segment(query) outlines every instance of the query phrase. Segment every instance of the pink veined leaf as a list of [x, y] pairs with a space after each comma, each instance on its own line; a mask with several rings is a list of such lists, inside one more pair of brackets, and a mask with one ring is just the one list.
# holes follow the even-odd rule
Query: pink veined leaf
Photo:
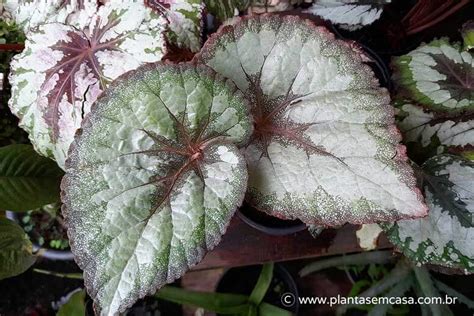
[[5, 10], [14, 21], [23, 29], [25, 33], [37, 27], [41, 24], [55, 22], [68, 24], [72, 24], [83, 28], [90, 18], [98, 9], [98, 0], [5, 0], [4, 6]]
[[299, 219], [311, 225], [335, 226], [346, 223], [367, 223], [425, 216], [427, 209], [407, 159], [405, 146], [400, 145], [401, 136], [394, 123], [394, 113], [387, 90], [381, 88], [373, 73], [364, 61], [361, 51], [351, 43], [338, 40], [326, 29], [294, 16], [282, 18], [274, 15], [262, 15], [240, 19], [234, 24], [223, 27], [209, 39], [196, 59], [235, 82], [251, 102], [255, 133], [245, 151], [249, 169], [249, 182], [246, 200], [256, 208], [278, 217], [288, 219]]
[[141, 3], [110, 2], [101, 7], [90, 17], [86, 27], [79, 29], [75, 26], [58, 23], [50, 23], [42, 25], [28, 34], [24, 52], [13, 59], [10, 80], [12, 87], [12, 97], [9, 103], [11, 109], [21, 119], [20, 125], [30, 134], [30, 138], [36, 149], [42, 154], [54, 158], [62, 168], [67, 152], [76, 130], [80, 127], [82, 119], [89, 111], [92, 104], [109, 83], [124, 73], [137, 68], [142, 64], [159, 61], [165, 52], [163, 33], [164, 20]]

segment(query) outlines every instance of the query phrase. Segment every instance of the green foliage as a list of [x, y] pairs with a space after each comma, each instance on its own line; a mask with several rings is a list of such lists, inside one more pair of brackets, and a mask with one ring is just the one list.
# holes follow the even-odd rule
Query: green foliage
[[[8, 83], [7, 77], [9, 69], [10, 61], [15, 52], [9, 51], [3, 51], [0, 46], [0, 126], [0, 146], [4, 146], [13, 143], [23, 143], [27, 142], [27, 136], [18, 126], [18, 120], [10, 111], [7, 104], [10, 97], [10, 87]], [[0, 44], [13, 43], [23, 43], [25, 39], [25, 36], [18, 26], [12, 22], [2, 21], [0, 23]]]
[[211, 293], [191, 291], [179, 288], [168, 286], [161, 289], [156, 295], [158, 298], [185, 305], [189, 305], [203, 308], [207, 311], [214, 312], [225, 315], [250, 316], [292, 316], [290, 312], [262, 301], [269, 288], [273, 275], [273, 263], [263, 265], [259, 278], [250, 296], [222, 293]]
[[19, 225], [12, 221], [4, 218], [0, 218], [0, 280], [20, 274], [25, 271], [35, 262], [36, 258], [32, 253], [32, 244], [23, 230]]
[[85, 306], [85, 290], [79, 290], [70, 296], [68, 301], [63, 305], [60, 308], [56, 315], [57, 316], [84, 316], [86, 311]]
[[47, 204], [59, 201], [59, 185], [63, 172], [54, 162], [47, 158], [38, 155], [30, 145], [11, 145], [0, 148], [0, 209], [15, 211], [25, 211], [37, 208]]

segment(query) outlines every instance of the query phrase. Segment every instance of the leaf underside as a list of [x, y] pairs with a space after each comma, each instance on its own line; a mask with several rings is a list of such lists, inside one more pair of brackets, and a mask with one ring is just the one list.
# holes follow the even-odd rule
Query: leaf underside
[[394, 74], [394, 80], [398, 87], [402, 95], [422, 105], [431, 111], [436, 111], [450, 115], [458, 113], [467, 112], [473, 113], [474, 109], [474, 62], [473, 53], [462, 50], [459, 45], [452, 45], [445, 39], [435, 40], [428, 44], [424, 44], [406, 55], [394, 58], [393, 62]]
[[474, 223], [473, 219], [474, 207], [474, 162], [455, 156], [444, 154], [433, 157], [423, 165], [424, 175], [424, 188], [429, 210], [428, 218], [406, 221], [401, 221], [384, 227], [391, 242], [399, 248], [409, 258], [420, 264], [434, 264], [456, 269], [468, 273], [474, 273]]
[[[379, 19], [384, 9], [380, 5], [360, 4], [350, 2], [350, 1], [319, 0], [309, 8], [306, 12], [317, 15], [326, 20], [328, 20], [344, 29], [351, 30], [356, 30], [370, 24]], [[391, 2], [390, 1], [382, 1], [381, 3]]]
[[24, 272], [35, 262], [36, 257], [32, 255], [32, 244], [21, 227], [14, 222], [5, 218], [0, 218], [0, 280], [6, 278], [15, 276]]
[[242, 202], [247, 182], [247, 173], [244, 159], [236, 146], [247, 143], [252, 129], [246, 101], [236, 87], [226, 83], [207, 67], [188, 64], [171, 65], [154, 64], [144, 66], [114, 82], [87, 117], [73, 145], [66, 165], [67, 173], [62, 183], [65, 218], [72, 249], [78, 264], [83, 270], [89, 295], [94, 299], [96, 307], [104, 315], [122, 312], [139, 298], [152, 293], [158, 288], [182, 276], [187, 269], [200, 261], [206, 252], [218, 243], [236, 209]]
[[232, 26], [224, 27], [206, 43], [201, 54], [195, 57], [232, 81], [249, 97], [255, 122], [255, 131], [245, 153], [249, 168], [249, 188], [247, 199], [253, 206], [272, 215], [287, 219], [300, 219], [307, 223], [334, 226], [346, 223], [366, 223], [394, 219], [419, 217], [426, 215], [426, 207], [416, 186], [413, 172], [406, 161], [405, 148], [399, 144], [401, 138], [395, 124], [388, 92], [380, 87], [369, 67], [362, 62], [361, 51], [349, 43], [337, 40], [327, 30], [295, 17], [282, 18], [268, 15], [244, 18]]
[[[163, 20], [141, 3], [112, 1], [99, 8], [97, 12], [90, 14], [84, 10], [79, 11], [87, 13], [86, 24], [81, 18], [80, 23], [71, 22], [67, 25], [60, 23], [43, 24], [28, 34], [25, 49], [21, 54], [15, 56], [11, 64], [10, 82], [12, 86], [12, 96], [9, 102], [10, 109], [20, 118], [20, 126], [27, 131], [36, 150], [46, 156], [53, 158], [63, 167], [67, 151], [76, 131], [80, 126], [83, 116], [89, 112], [91, 105], [110, 82], [125, 72], [135, 69], [145, 63], [159, 61], [164, 54]], [[83, 24], [82, 29], [77, 26]]]

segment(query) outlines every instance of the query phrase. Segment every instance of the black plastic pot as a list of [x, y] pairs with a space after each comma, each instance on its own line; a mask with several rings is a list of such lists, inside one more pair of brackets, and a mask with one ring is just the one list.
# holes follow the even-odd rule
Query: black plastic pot
[[251, 207], [244, 203], [244, 204], [237, 212], [237, 216], [244, 222], [251, 227], [267, 234], [276, 236], [280, 236], [293, 234], [307, 229], [307, 225], [298, 220], [284, 220], [274, 217], [270, 216], [263, 212], [257, 210]]
[[[269, 289], [265, 295], [263, 301], [281, 308], [288, 310], [297, 316], [299, 311], [299, 304], [297, 299], [294, 299], [298, 297], [298, 289], [295, 280], [285, 267], [281, 264], [275, 263], [273, 277]], [[262, 267], [260, 264], [251, 266], [232, 268], [225, 273], [220, 280], [216, 288], [216, 293], [224, 293], [250, 295], [259, 277]], [[282, 296], [287, 295], [293, 296], [294, 304], [291, 306], [284, 306], [282, 302]]]
[[[70, 261], [74, 260], [74, 256], [70, 250], [58, 250], [46, 248], [44, 248], [35, 243], [33, 243], [33, 252], [37, 254], [38, 256], [51, 260], [59, 260]], [[6, 211], [6, 217], [18, 223], [19, 224], [21, 224], [17, 214], [16, 212]]]

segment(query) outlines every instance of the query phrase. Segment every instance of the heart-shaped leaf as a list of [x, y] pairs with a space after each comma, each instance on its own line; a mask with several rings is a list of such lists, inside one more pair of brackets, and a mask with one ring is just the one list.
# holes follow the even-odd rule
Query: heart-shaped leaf
[[399, 126], [403, 134], [404, 141], [409, 148], [416, 147], [420, 147], [412, 155], [419, 153], [425, 156], [431, 156], [448, 151], [461, 152], [474, 147], [474, 109], [463, 112], [447, 113], [404, 102], [400, 107], [399, 118]]
[[169, 23], [168, 25], [169, 29], [166, 33], [168, 41], [180, 48], [185, 48], [195, 53], [199, 51], [202, 45], [202, 32], [205, 6], [203, 0], [179, 0], [175, 1], [159, 0], [145, 0], [146, 4], [151, 8], [157, 12], [164, 15], [167, 19]]
[[76, 131], [80, 126], [83, 116], [89, 112], [91, 105], [110, 82], [125, 72], [135, 69], [144, 63], [155, 62], [161, 59], [164, 50], [163, 29], [163, 20], [142, 3], [132, 2], [111, 1], [104, 5], [91, 17], [87, 27], [80, 29], [74, 26], [57, 23], [44, 24], [28, 34], [25, 50], [14, 58], [11, 65], [12, 71], [10, 78], [12, 86], [12, 97], [9, 104], [11, 109], [20, 119], [20, 125], [30, 134], [30, 138], [36, 149], [43, 155], [52, 157], [63, 167], [67, 151]]
[[429, 210], [429, 217], [413, 220], [404, 220], [385, 227], [389, 239], [407, 256], [418, 263], [425, 264], [429, 263], [463, 270], [467, 273], [474, 273], [474, 223], [473, 219], [474, 209], [474, 162], [455, 156], [443, 154], [433, 157], [423, 165], [424, 175], [424, 188]]
[[379, 19], [383, 11], [382, 4], [390, 3], [392, 0], [383, 0], [373, 4], [359, 4], [357, 0], [317, 0], [306, 12], [317, 15], [326, 20], [328, 20], [344, 29], [351, 30], [356, 30], [370, 24]]
[[5, 218], [0, 218], [0, 280], [18, 275], [24, 272], [35, 262], [36, 258], [32, 253], [32, 244], [23, 230], [19, 225], [12, 221]]
[[246, 101], [235, 87], [227, 84], [210, 69], [203, 66], [195, 67], [190, 64], [169, 65], [155, 64], [144, 66], [116, 81], [94, 105], [94, 110], [87, 116], [77, 137], [72, 145], [66, 167], [67, 173], [63, 181], [63, 208], [72, 250], [80, 267], [84, 269], [85, 284], [98, 309], [105, 315], [122, 312], [139, 298], [182, 276], [187, 269], [200, 261], [206, 252], [218, 243], [236, 209], [242, 202], [247, 182], [246, 163], [235, 144], [246, 144], [252, 129]]
[[474, 61], [472, 53], [462, 50], [459, 44], [452, 45], [445, 39], [431, 41], [431, 43], [422, 45], [408, 54], [400, 57], [394, 58], [393, 62], [394, 74], [394, 80], [399, 88], [401, 95], [410, 99], [420, 104], [429, 109], [450, 114], [474, 110]]
[[27, 145], [11, 145], [0, 148], [0, 209], [15, 211], [25, 211], [35, 209], [47, 204], [59, 201], [59, 187], [63, 172], [54, 161], [37, 154], [31, 146]]
[[290, 219], [298, 218], [309, 224], [319, 224], [333, 226], [345, 223], [368, 223], [385, 220], [418, 217], [426, 215], [426, 209], [411, 169], [406, 161], [405, 147], [398, 144], [402, 138], [394, 124], [394, 115], [387, 90], [381, 88], [369, 67], [363, 63], [360, 50], [349, 43], [335, 39], [326, 29], [299, 18], [264, 15], [239, 20], [235, 25], [224, 27], [206, 43], [198, 59], [234, 82], [250, 98], [255, 124], [255, 133], [245, 152], [249, 167], [249, 186], [248, 201], [257, 208], [279, 217]]
[[37, 27], [41, 24], [54, 22], [72, 24], [76, 26], [83, 26], [88, 20], [98, 9], [98, 0], [5, 0], [5, 10], [23, 30], [25, 33]]

